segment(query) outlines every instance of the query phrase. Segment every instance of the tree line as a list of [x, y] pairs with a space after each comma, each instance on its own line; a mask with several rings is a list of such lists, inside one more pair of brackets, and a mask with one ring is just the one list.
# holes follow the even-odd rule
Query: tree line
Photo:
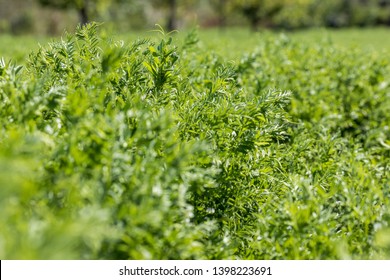
[[[205, 27], [222, 27], [240, 25], [247, 25], [254, 30], [262, 27], [271, 28], [294, 29], [317, 26], [336, 27], [386, 25], [390, 25], [390, 0], [252, 0], [24, 0], [16, 0], [12, 1], [0, 0], [0, 15], [0, 30], [5, 29], [7, 17], [10, 13], [7, 9], [15, 15], [15, 9], [23, 6], [22, 1], [28, 6], [35, 5], [37, 11], [34, 15], [39, 17], [39, 10], [49, 9], [58, 13], [70, 11], [77, 15], [76, 21], [82, 24], [92, 21], [108, 21], [123, 27], [132, 28], [147, 28], [157, 23], [161, 24], [167, 31], [185, 27], [192, 24], [198, 24]], [[19, 17], [26, 17], [27, 12], [20, 9]]]

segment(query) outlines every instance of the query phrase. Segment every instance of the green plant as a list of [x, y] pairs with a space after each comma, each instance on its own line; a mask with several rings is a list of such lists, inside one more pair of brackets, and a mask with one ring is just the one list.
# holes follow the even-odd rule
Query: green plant
[[260, 38], [256, 49], [234, 62], [203, 48], [196, 32], [189, 33], [183, 41], [161, 31], [161, 39], [140, 39], [129, 44], [100, 36], [98, 24], [91, 23], [33, 52], [23, 67], [0, 60], [0, 229], [0, 258], [5, 259], [293, 259], [389, 258], [389, 197], [390, 119], [388, 59], [375, 54], [341, 49], [328, 42], [317, 44], [298, 43], [285, 36]]

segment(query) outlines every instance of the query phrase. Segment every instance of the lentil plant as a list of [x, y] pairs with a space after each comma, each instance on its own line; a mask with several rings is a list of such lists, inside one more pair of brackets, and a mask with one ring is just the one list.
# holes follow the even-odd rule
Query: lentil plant
[[390, 92], [389, 59], [375, 54], [336, 48], [330, 43], [322, 42], [313, 46], [292, 41], [285, 36], [260, 38], [257, 46], [237, 62], [228, 61], [199, 45], [196, 31], [189, 33], [182, 43], [164, 33], [158, 41], [140, 39], [129, 44], [100, 37], [98, 25], [92, 23], [31, 54], [23, 67], [4, 60], [0, 61], [0, 229], [0, 259], [295, 259], [390, 258], [390, 129]]

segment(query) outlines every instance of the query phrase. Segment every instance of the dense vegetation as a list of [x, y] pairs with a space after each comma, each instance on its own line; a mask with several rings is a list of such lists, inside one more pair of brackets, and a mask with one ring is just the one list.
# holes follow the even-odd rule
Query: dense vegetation
[[196, 31], [189, 33], [181, 43], [163, 32], [159, 41], [140, 39], [129, 44], [99, 35], [97, 24], [89, 24], [31, 54], [24, 67], [2, 60], [0, 66], [0, 259], [295, 259], [390, 258], [390, 129], [390, 82], [388, 57], [356, 50], [344, 50], [326, 42], [311, 45], [294, 41], [285, 36], [260, 36], [256, 47], [236, 61], [227, 60], [200, 45]]

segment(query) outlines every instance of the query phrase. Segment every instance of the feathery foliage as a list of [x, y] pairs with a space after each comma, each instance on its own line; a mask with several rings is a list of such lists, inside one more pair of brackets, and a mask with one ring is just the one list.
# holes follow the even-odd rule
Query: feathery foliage
[[0, 229], [0, 259], [303, 259], [390, 258], [390, 187], [389, 165], [390, 153], [390, 83], [388, 58], [353, 51], [345, 51], [325, 42], [313, 46], [294, 42], [283, 36], [259, 40], [258, 47], [235, 63], [201, 48], [196, 32], [189, 33], [182, 44], [163, 32], [160, 41], [141, 39], [130, 44], [101, 38], [97, 24], [91, 23], [33, 53], [24, 67], [0, 60]]

